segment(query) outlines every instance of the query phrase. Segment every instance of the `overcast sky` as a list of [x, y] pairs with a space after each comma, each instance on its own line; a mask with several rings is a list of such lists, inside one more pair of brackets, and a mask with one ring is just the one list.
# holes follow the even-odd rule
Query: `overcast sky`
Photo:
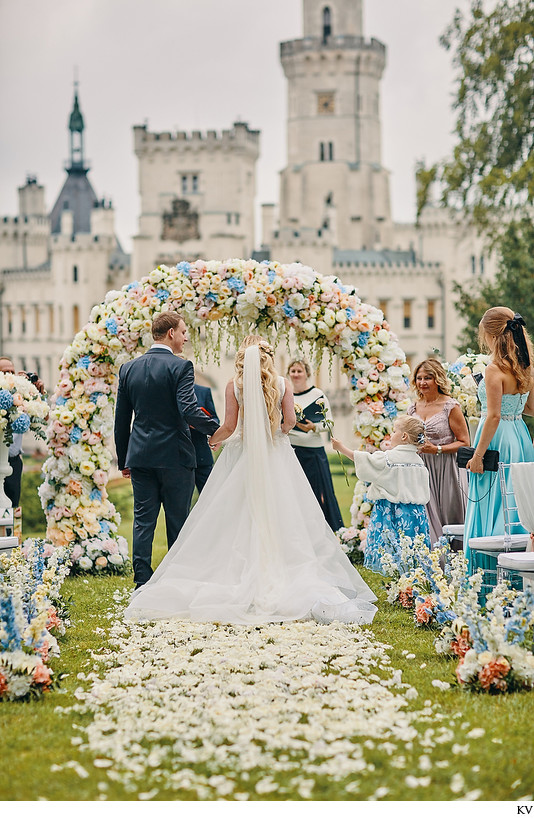
[[[150, 130], [223, 130], [239, 118], [261, 132], [261, 152], [257, 175], [258, 202], [278, 201], [278, 172], [285, 166], [286, 85], [279, 59], [279, 42], [302, 36], [302, 0], [50, 0], [0, 0], [0, 216], [17, 214], [17, 188], [31, 172], [46, 188], [47, 205], [50, 210], [64, 181], [63, 165], [68, 156], [67, 122], [72, 107], [74, 70], [78, 72], [81, 108], [85, 119], [85, 151], [92, 168], [90, 178], [98, 196], [111, 198], [115, 206], [117, 233], [126, 250], [131, 250], [131, 236], [136, 233], [139, 204], [132, 126], [146, 121]], [[414, 165], [417, 159], [437, 160], [451, 149], [453, 75], [450, 56], [437, 42], [461, 0], [366, 0], [364, 18], [365, 35], [385, 42], [388, 52], [382, 95], [383, 163], [392, 173], [392, 207], [395, 220], [412, 221], [415, 211]]]

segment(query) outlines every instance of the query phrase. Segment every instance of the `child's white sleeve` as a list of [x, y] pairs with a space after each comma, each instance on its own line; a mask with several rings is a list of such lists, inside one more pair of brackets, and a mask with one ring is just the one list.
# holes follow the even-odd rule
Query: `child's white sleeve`
[[359, 479], [371, 483], [380, 482], [380, 477], [384, 475], [387, 469], [386, 454], [381, 451], [370, 453], [362, 451], [354, 451], [354, 461], [356, 474]]

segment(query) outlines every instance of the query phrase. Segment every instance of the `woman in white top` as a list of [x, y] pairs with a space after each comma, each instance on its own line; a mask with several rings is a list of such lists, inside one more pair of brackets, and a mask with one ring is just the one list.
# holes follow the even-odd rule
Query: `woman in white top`
[[369, 484], [366, 494], [367, 499], [374, 503], [367, 534], [364, 562], [365, 567], [384, 574], [381, 559], [384, 552], [397, 553], [401, 535], [413, 538], [419, 534], [423, 534], [430, 548], [429, 523], [425, 506], [430, 499], [429, 472], [418, 452], [418, 447], [422, 446], [425, 440], [423, 423], [415, 417], [403, 416], [395, 421], [389, 450], [371, 453], [350, 450], [336, 439], [332, 438], [333, 448], [354, 460], [357, 477]]
[[321, 433], [327, 432], [327, 426], [323, 417], [316, 406], [318, 399], [324, 403], [326, 417], [331, 420], [331, 412], [328, 400], [324, 393], [317, 387], [307, 385], [311, 372], [310, 365], [304, 360], [293, 360], [288, 366], [288, 375], [292, 383], [296, 404], [314, 420], [305, 420], [296, 424], [289, 434], [290, 442], [331, 529], [335, 532], [343, 526], [343, 521], [335, 494], [328, 460]]
[[225, 446], [177, 540], [147, 583], [134, 593], [125, 617], [136, 619], [167, 619], [173, 617], [200, 622], [255, 624], [313, 618], [323, 623], [338, 620], [354, 623], [370, 623], [376, 611], [375, 596], [343, 552], [340, 543], [327, 524], [314, 495], [289, 444], [287, 433], [296, 421], [291, 385], [274, 371], [273, 348], [260, 336], [247, 336], [236, 355], [235, 377], [226, 386], [224, 422], [210, 440], [211, 448], [218, 448], [224, 440]]

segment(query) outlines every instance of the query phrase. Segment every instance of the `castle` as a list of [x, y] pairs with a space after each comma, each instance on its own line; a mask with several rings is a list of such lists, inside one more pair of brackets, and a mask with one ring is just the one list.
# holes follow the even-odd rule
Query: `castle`
[[[69, 123], [70, 153], [65, 183], [50, 213], [46, 212], [43, 188], [31, 177], [19, 190], [19, 215], [1, 220], [0, 265], [2, 272], [1, 328], [2, 354], [14, 357], [17, 368], [39, 371], [49, 388], [54, 384], [58, 359], [95, 304], [109, 291], [143, 275], [157, 265], [186, 260], [240, 257], [304, 263], [357, 287], [362, 300], [380, 306], [412, 364], [436, 349], [452, 360], [462, 322], [455, 309], [452, 285], [494, 275], [495, 261], [486, 251], [483, 237], [436, 205], [427, 205], [416, 225], [395, 223], [390, 208], [389, 173], [382, 163], [380, 100], [381, 80], [386, 64], [386, 45], [363, 34], [363, 0], [303, 0], [303, 36], [280, 45], [280, 59], [287, 81], [287, 164], [280, 174], [279, 203], [262, 205], [262, 247], [254, 248], [254, 219], [256, 164], [260, 149], [260, 133], [240, 121], [224, 132], [152, 133], [146, 125], [133, 127], [139, 174], [140, 211], [131, 260], [122, 250], [114, 232], [114, 212], [110, 202], [99, 201], [90, 184], [83, 142], [84, 125], [77, 90]], [[337, 413], [349, 416], [347, 389], [338, 373], [329, 387], [326, 373], [319, 375]]]

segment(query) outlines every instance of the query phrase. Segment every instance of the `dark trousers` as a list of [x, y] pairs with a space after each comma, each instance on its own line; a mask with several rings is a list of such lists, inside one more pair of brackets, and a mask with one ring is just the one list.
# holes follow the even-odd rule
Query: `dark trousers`
[[202, 465], [198, 465], [195, 471], [195, 484], [199, 494], [202, 490], [213, 468], [213, 464], [206, 464]]
[[131, 473], [134, 501], [133, 544], [132, 548], [133, 556], [134, 580], [137, 586], [144, 584], [149, 580], [153, 572], [151, 565], [153, 538], [161, 504], [164, 508], [168, 549], [174, 544], [189, 512], [194, 486], [194, 469], [177, 465], [171, 469], [131, 467]]
[[12, 474], [4, 479], [4, 489], [7, 496], [10, 500], [14, 508], [18, 507], [20, 502], [22, 473], [23, 469], [23, 464], [21, 454], [13, 457], [9, 457], [9, 464], [12, 468]]

